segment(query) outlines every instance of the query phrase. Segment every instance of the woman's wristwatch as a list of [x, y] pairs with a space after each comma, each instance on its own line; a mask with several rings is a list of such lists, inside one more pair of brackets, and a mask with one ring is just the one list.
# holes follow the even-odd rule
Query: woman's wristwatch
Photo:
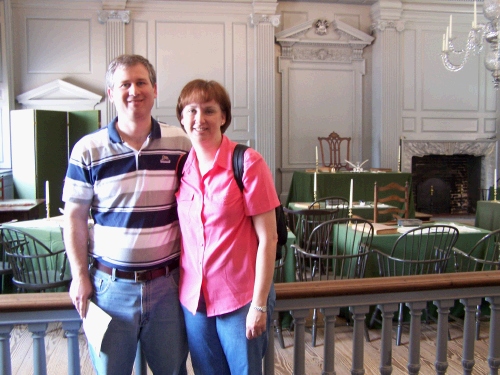
[[267, 311], [267, 306], [262, 306], [252, 305], [252, 306], [254, 309], [263, 313], [266, 313]]

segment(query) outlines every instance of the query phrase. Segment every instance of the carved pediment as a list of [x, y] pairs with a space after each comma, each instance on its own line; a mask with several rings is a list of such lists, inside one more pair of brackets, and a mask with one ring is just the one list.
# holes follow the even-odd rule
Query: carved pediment
[[348, 62], [362, 59], [362, 52], [365, 47], [373, 42], [373, 37], [339, 20], [328, 21], [327, 19], [320, 19], [312, 21], [308, 21], [277, 33], [276, 40], [282, 47], [282, 56], [299, 60], [310, 60], [337, 61]]
[[19, 95], [15, 98], [24, 108], [33, 109], [46, 109], [67, 111], [68, 110], [86, 110], [93, 109], [101, 101], [102, 96], [61, 80], [54, 81]]

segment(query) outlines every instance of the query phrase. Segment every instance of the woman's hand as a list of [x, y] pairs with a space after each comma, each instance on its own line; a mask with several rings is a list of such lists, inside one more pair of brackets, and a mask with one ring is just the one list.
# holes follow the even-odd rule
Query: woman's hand
[[248, 312], [246, 322], [246, 337], [250, 340], [258, 337], [265, 333], [266, 331], [267, 313], [262, 312], [257, 310], [251, 306]]

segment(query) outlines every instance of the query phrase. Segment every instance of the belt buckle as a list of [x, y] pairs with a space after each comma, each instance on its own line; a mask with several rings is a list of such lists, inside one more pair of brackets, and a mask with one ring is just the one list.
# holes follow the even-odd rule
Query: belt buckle
[[142, 275], [147, 274], [145, 273], [150, 272], [150, 270], [147, 270], [143, 271], [134, 271], [134, 278], [135, 282], [140, 282], [145, 281], [142, 277]]

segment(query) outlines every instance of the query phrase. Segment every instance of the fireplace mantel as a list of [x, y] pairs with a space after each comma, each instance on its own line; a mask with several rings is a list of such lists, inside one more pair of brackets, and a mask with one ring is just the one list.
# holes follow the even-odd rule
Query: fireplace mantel
[[478, 156], [482, 156], [481, 171], [481, 188], [487, 188], [493, 185], [493, 172], [496, 167], [496, 140], [492, 139], [461, 141], [441, 141], [419, 140], [412, 140], [402, 139], [401, 162], [401, 170], [404, 172], [411, 172], [412, 164], [412, 156], [420, 157], [426, 155], [454, 155], [458, 154]]

